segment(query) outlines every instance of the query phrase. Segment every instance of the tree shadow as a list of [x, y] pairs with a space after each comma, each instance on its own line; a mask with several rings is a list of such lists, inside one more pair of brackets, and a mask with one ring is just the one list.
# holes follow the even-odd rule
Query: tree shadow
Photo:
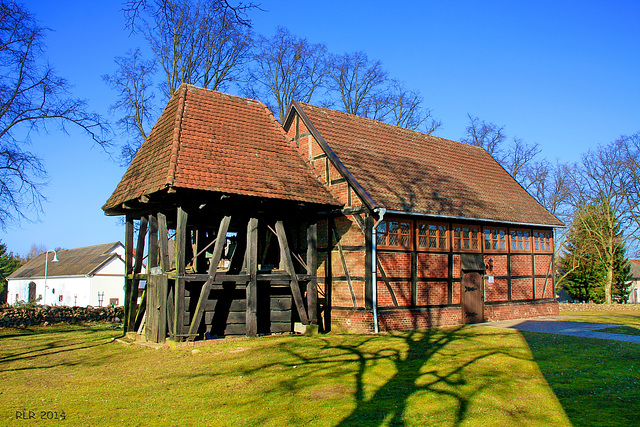
[[[469, 415], [469, 407], [475, 396], [493, 385], [493, 379], [486, 375], [469, 381], [468, 370], [486, 359], [499, 355], [520, 359], [524, 357], [499, 344], [477, 347], [473, 344], [478, 335], [468, 333], [468, 325], [438, 329], [385, 335], [362, 335], [356, 339], [346, 338], [341, 342], [333, 337], [318, 337], [323, 342], [320, 348], [315, 347], [312, 353], [300, 346], [286, 342], [279, 345], [280, 350], [288, 354], [293, 362], [274, 362], [251, 369], [243, 369], [243, 375], [250, 375], [261, 370], [277, 367], [290, 369], [297, 368], [298, 375], [289, 377], [279, 385], [282, 389], [292, 392], [301, 391], [308, 387], [309, 378], [329, 378], [336, 379], [345, 384], [355, 382], [355, 388], [351, 394], [355, 407], [348, 415], [338, 422], [336, 426], [358, 426], [405, 425], [409, 405], [412, 397], [421, 392], [426, 392], [454, 402], [455, 414], [451, 425], [460, 425], [466, 422]], [[432, 360], [445, 357], [458, 358], [457, 362], [453, 364]], [[382, 366], [385, 376], [376, 379], [372, 378], [375, 370]], [[474, 348], [471, 352], [460, 359], [459, 348]], [[491, 332], [496, 341], [511, 332]], [[394, 346], [380, 346], [380, 340], [394, 340]], [[345, 363], [356, 363], [357, 368], [344, 368]]]

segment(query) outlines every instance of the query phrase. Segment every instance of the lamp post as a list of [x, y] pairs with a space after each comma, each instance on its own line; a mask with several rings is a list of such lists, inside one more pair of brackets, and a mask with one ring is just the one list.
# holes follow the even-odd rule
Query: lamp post
[[54, 257], [52, 261], [53, 262], [58, 262], [57, 256], [57, 252], [54, 250], [50, 250], [46, 252], [45, 257], [45, 271], [44, 284], [43, 305], [45, 305], [46, 297], [47, 284], [48, 266], [48, 255], [51, 251], [52, 252], [54, 253]]

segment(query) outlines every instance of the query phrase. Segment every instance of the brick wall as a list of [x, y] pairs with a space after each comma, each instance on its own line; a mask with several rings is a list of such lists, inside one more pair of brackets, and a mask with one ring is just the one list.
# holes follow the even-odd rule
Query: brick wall
[[494, 283], [489, 283], [489, 281], [485, 279], [485, 302], [500, 301], [508, 301], [508, 281], [505, 279], [494, 279]]
[[[411, 254], [407, 252], [385, 252], [379, 251], [377, 255], [380, 262], [385, 272], [387, 277], [401, 277], [410, 278], [412, 274], [411, 271]], [[378, 277], [381, 278], [382, 276], [380, 271], [378, 271]]]
[[512, 300], [520, 300], [533, 299], [533, 282], [531, 278], [522, 278], [520, 279], [512, 279]]
[[417, 253], [417, 277], [434, 278], [448, 278], [448, 254], [443, 254]]
[[425, 305], [444, 305], [448, 303], [448, 282], [418, 282], [417, 287], [416, 304], [420, 306]]
[[525, 302], [519, 303], [485, 304], [485, 321], [494, 321], [520, 319], [543, 316], [557, 315], [559, 311], [559, 306], [557, 301], [541, 301], [537, 302]]
[[460, 324], [462, 320], [460, 307], [433, 307], [435, 308], [406, 310], [396, 310], [380, 311], [378, 314], [380, 331], [405, 330], [424, 329], [433, 327], [437, 327]]

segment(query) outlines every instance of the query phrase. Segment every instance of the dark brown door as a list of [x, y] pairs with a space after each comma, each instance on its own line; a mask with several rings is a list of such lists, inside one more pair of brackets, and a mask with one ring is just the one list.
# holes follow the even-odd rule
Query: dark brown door
[[484, 322], [483, 286], [482, 275], [478, 272], [465, 272], [461, 284], [462, 314], [462, 319], [464, 324]]
[[30, 282], [28, 286], [28, 302], [34, 302], [36, 299], [36, 285], [34, 282]]

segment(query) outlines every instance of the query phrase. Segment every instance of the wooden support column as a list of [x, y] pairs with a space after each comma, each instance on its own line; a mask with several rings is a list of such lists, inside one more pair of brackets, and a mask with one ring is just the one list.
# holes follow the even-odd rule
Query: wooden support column
[[[168, 231], [166, 217], [163, 213], [157, 213], [158, 229], [158, 235], [159, 265], [165, 275], [170, 270], [170, 266], [168, 248]], [[166, 291], [166, 295], [165, 299], [166, 303], [166, 313], [163, 315], [166, 320], [166, 328], [172, 335], [174, 332], [174, 328], [173, 324], [175, 308], [174, 305], [174, 294], [173, 292], [174, 286], [169, 286], [168, 282], [164, 284]]]
[[257, 308], [258, 304], [257, 293], [258, 248], [258, 220], [255, 218], [251, 218], [248, 223], [247, 230], [247, 244], [244, 264], [247, 268], [250, 279], [246, 287], [246, 336], [257, 336], [258, 329], [257, 320]]
[[307, 285], [307, 305], [310, 324], [318, 324], [318, 296], [317, 273], [317, 223], [312, 223], [307, 228], [307, 254], [306, 258], [307, 270], [307, 275], [312, 276]]
[[183, 277], [185, 274], [185, 260], [187, 229], [187, 220], [188, 216], [182, 207], [177, 208], [176, 232], [174, 244], [174, 257], [176, 272], [178, 277], [175, 281], [174, 292], [174, 318], [173, 323], [174, 329], [173, 333], [175, 341], [180, 341], [185, 331], [184, 323], [185, 303], [185, 281]]
[[138, 296], [138, 292], [140, 280], [137, 276], [141, 273], [144, 251], [148, 222], [147, 217], [142, 217], [140, 221], [140, 226], [138, 234], [135, 257], [135, 262], [133, 270], [132, 287], [131, 309], [129, 313], [130, 317], [129, 319], [128, 330], [130, 332], [136, 331], [138, 326], [142, 319], [142, 314], [144, 311], [145, 302], [144, 293], [140, 306], [140, 313], [138, 310], [138, 306], [137, 302]]
[[132, 291], [132, 281], [131, 276], [133, 272], [133, 251], [134, 229], [133, 217], [127, 216], [126, 220], [125, 243], [125, 301], [124, 330], [125, 334], [129, 329], [129, 321], [131, 309]]
[[148, 251], [147, 266], [148, 270], [159, 265], [158, 262], [158, 223], [156, 215], [149, 215], [148, 224], [149, 231], [148, 238]]
[[301, 322], [306, 325], [309, 325], [309, 320], [300, 289], [288, 244], [286, 235], [282, 221], [276, 221], [276, 232], [280, 247], [282, 258], [281, 263], [283, 263], [286, 271], [291, 275], [290, 284], [292, 294]]
[[190, 339], [195, 338], [202, 318], [206, 301], [211, 290], [211, 286], [215, 280], [217, 267], [222, 255], [226, 242], [226, 236], [229, 226], [231, 218], [230, 216], [225, 216], [221, 221], [215, 243], [212, 257], [210, 261], [208, 272], [209, 277], [202, 287], [197, 305], [193, 315], [188, 334]]

